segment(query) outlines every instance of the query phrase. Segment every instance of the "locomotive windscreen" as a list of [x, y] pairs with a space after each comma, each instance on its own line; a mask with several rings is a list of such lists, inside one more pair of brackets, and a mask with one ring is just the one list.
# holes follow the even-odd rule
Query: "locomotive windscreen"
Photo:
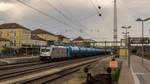
[[50, 56], [50, 52], [51, 48], [49, 47], [42, 47], [40, 51], [40, 56]]

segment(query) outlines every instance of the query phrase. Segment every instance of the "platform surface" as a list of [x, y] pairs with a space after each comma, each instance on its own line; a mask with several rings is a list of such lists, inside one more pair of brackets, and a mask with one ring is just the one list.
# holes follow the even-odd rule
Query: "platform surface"
[[128, 67], [128, 63], [127, 60], [123, 60], [122, 66], [120, 74], [119, 83], [117, 84], [134, 84], [134, 81], [132, 76], [131, 71]]
[[40, 56], [24, 56], [22, 57], [16, 57], [4, 58], [0, 58], [1, 59], [25, 59], [32, 58], [36, 58]]
[[150, 61], [145, 59], [144, 60], [144, 64], [142, 64], [141, 59], [142, 58], [134, 55], [132, 55], [131, 58], [131, 67], [129, 70], [127, 63], [127, 61], [124, 61], [122, 68], [121, 74], [120, 75], [119, 84], [150, 84]]
[[0, 65], [7, 64], [20, 63], [28, 62], [37, 61], [40, 59], [38, 57], [40, 56], [25, 56], [23, 57], [18, 57], [4, 58], [0, 58]]

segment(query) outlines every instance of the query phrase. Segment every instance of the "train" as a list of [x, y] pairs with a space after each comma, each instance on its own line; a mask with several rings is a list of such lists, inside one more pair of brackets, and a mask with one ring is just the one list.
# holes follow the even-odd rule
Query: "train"
[[93, 56], [105, 54], [109, 54], [113, 51], [110, 49], [102, 49], [90, 48], [75, 46], [51, 46], [49, 47], [41, 47], [40, 50], [40, 54], [39, 58], [41, 61], [48, 62], [52, 62], [54, 60], [68, 59], [73, 58], [77, 58], [84, 57]]

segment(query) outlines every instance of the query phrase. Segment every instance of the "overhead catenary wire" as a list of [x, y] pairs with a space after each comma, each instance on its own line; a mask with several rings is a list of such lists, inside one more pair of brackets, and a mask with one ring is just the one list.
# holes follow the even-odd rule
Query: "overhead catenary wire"
[[[32, 6], [27, 4], [20, 0], [17, 0], [18, 2], [32, 9], [45, 16], [49, 17], [49, 18], [54, 20], [58, 22], [59, 23], [64, 24], [64, 25], [69, 27], [70, 28], [75, 29], [77, 28], [73, 28], [70, 24], [68, 24], [65, 22], [58, 19], [57, 18], [50, 15], [36, 8], [32, 7]], [[76, 32], [81, 33], [79, 31]]]
[[[89, 19], [90, 18], [94, 16], [95, 16], [95, 14], [91, 14], [93, 15], [90, 15], [84, 19], [75, 20], [77, 21], [75, 22], [79, 22], [79, 24], [81, 20]], [[62, 4], [61, 0], [59, 0], [59, 4], [63, 7], [61, 8], [64, 8], [64, 5]], [[88, 33], [85, 31], [83, 31], [80, 29], [81, 32], [85, 32]], [[70, 15], [71, 14], [68, 10], [67, 13], [68, 11]], [[75, 17], [72, 15], [71, 15], [71, 17]], [[65, 11], [64, 9], [62, 10]], [[84, 26], [84, 25], [83, 24], [83, 26]], [[86, 26], [85, 25], [85, 27], [86, 27]]]
[[[49, 6], [59, 13], [60, 14], [66, 19], [76, 26], [83, 28], [88, 28], [80, 23], [81, 22], [75, 21], [74, 21], [63, 12], [57, 8], [52, 4], [49, 2], [49, 0], [48, 1]], [[87, 32], [83, 31], [89, 36], [90, 38], [90, 36]], [[78, 25], [77, 23], [78, 22]], [[80, 31], [80, 30], [79, 29], [79, 31]]]
[[[95, 0], [91, 1], [93, 0], [90, 0], [93, 5], [94, 10], [95, 8], [98, 9], [98, 5], [99, 6], [104, 4], [101, 3], [101, 5], [99, 1], [101, 0]], [[106, 21], [105, 21], [104, 17], [101, 17], [103, 21], [102, 22], [106, 25], [111, 24], [109, 23]], [[97, 6], [95, 5], [93, 1], [97, 2]], [[102, 10], [101, 8], [100, 10]], [[98, 12], [100, 12], [99, 10]], [[111, 31], [110, 29], [109, 31]], [[100, 20], [100, 19], [99, 18], [99, 20]]]
[[97, 13], [100, 14], [101, 14], [98, 9], [97, 7], [92, 0], [89, 0], [89, 1], [92, 5]]
[[41, 14], [46, 16], [58, 22], [67, 26], [70, 26], [68, 24], [58, 19], [57, 18], [50, 15], [40, 10], [29, 5], [20, 0], [17, 0], [17, 1], [26, 6], [29, 7], [34, 10], [40, 13]]
[[[100, 6], [99, 2], [100, 1], [96, 0], [97, 1], [93, 0], [89, 0], [90, 4], [92, 5], [94, 10], [98, 13], [100, 13], [100, 10], [103, 10], [101, 9], [99, 10], [98, 6]], [[110, 26], [107, 24], [111, 24], [106, 21], [105, 20], [103, 16], [102, 19], [98, 19], [100, 20], [104, 20], [102, 21], [106, 26]], [[110, 30], [109, 30], [109, 31], [113, 32]], [[96, 3], [97, 3], [97, 5], [95, 4]], [[94, 1], [96, 2], [94, 3]], [[91, 17], [93, 17], [92, 15]], [[88, 18], [90, 18], [89, 16]], [[102, 3], [102, 5], [103, 5], [103, 4]], [[86, 17], [86, 19], [87, 19], [87, 18]], [[97, 24], [97, 23], [96, 22], [96, 24]], [[104, 25], [103, 24], [103, 26], [104, 26]]]

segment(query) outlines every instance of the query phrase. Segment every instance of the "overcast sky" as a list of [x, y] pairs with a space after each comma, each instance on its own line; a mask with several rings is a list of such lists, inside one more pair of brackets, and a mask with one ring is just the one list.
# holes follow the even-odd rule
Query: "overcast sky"
[[[20, 0], [23, 2], [41, 11], [45, 14], [49, 16], [48, 17], [20, 3], [16, 0], [0, 0], [0, 24], [7, 23], [18, 23], [32, 30], [39, 28], [44, 29], [52, 33], [57, 34], [62, 34], [70, 38], [75, 38], [79, 36], [81, 36], [87, 39], [93, 39], [97, 41], [101, 41], [108, 40], [106, 41], [113, 40], [113, 0], [61, 0]], [[118, 8], [118, 37], [119, 39], [123, 38], [122, 32], [124, 31], [121, 27], [122, 25], [126, 26], [131, 25], [133, 29], [130, 29], [130, 36], [141, 36], [141, 22], [136, 22], [135, 20], [140, 17], [141, 18], [145, 18], [150, 17], [150, 0], [117, 0]], [[146, 36], [150, 36], [150, 21], [146, 21], [145, 24], [144, 35]], [[97, 9], [92, 5], [91, 1], [93, 2], [95, 6], [96, 6], [100, 5], [103, 9], [99, 10], [102, 14], [101, 18], [98, 16]]]

